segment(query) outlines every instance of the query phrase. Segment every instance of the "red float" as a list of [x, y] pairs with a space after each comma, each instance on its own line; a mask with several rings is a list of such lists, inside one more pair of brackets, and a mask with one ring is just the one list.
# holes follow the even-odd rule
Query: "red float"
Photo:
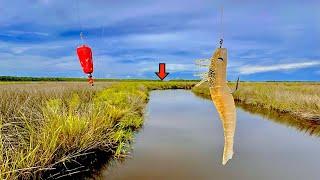
[[85, 45], [83, 45], [77, 48], [77, 54], [81, 65], [84, 73], [89, 74], [93, 73], [93, 63], [92, 52], [91, 48]]
[[81, 46], [77, 48], [77, 54], [81, 65], [84, 73], [88, 74], [88, 79], [90, 84], [93, 85], [92, 72], [93, 74], [93, 62], [92, 51], [90, 47], [86, 45], [81, 45]]

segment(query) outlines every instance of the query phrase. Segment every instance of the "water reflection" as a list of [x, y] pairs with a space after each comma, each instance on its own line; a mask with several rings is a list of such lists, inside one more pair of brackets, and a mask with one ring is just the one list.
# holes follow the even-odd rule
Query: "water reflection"
[[148, 104], [145, 124], [143, 129], [137, 134], [133, 145], [132, 158], [128, 158], [123, 162], [115, 162], [102, 171], [98, 179], [185, 179], [209, 179], [266, 180], [275, 179], [288, 180], [303, 179], [314, 180], [319, 179], [318, 168], [320, 161], [319, 153], [320, 149], [319, 138], [307, 135], [267, 119], [267, 115], [262, 118], [254, 113], [249, 113], [238, 107], [237, 112], [237, 129], [235, 137], [235, 156], [226, 166], [221, 166], [221, 158], [223, 146], [223, 129], [217, 112], [213, 106], [212, 101], [199, 99], [189, 91], [180, 90], [176, 91], [169, 91], [153, 91]]
[[276, 111], [272, 110], [265, 110], [258, 107], [256, 107], [239, 103], [237, 103], [237, 107], [238, 107], [249, 113], [253, 114], [257, 114], [263, 117], [267, 120], [282, 124], [288, 127], [292, 127], [299, 131], [306, 133], [313, 136], [320, 136], [320, 121], [314, 120], [310, 120], [300, 119], [296, 118], [291, 115], [284, 113], [280, 113]]
[[[296, 118], [286, 113], [279, 113], [278, 111], [272, 110], [266, 110], [259, 107], [248, 105], [238, 102], [236, 102], [236, 107], [241, 109], [249, 113], [261, 116], [265, 119], [271, 121], [290, 127], [294, 128], [299, 131], [302, 132], [309, 134], [310, 136], [314, 136], [319, 137], [320, 135], [320, 121], [318, 120], [309, 120]], [[203, 99], [208, 99], [205, 95], [193, 93], [198, 97], [199, 97]]]

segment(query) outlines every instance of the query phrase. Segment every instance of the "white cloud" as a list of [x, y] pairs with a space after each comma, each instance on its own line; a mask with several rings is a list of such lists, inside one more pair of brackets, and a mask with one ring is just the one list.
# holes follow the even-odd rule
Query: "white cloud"
[[[166, 63], [166, 71], [171, 72], [188, 71], [194, 71], [198, 70], [195, 68], [197, 68], [195, 64], [180, 64]], [[149, 63], [147, 67], [143, 68], [141, 68], [141, 72], [154, 72], [158, 71], [158, 65], [155, 63]], [[143, 63], [143, 66], [145, 66], [147, 65]]]
[[[5, 52], [10, 53], [10, 54], [19, 56], [22, 55], [34, 55], [48, 57], [48, 52], [53, 51], [62, 51], [65, 49], [69, 49], [76, 45], [76, 41], [71, 40], [61, 41], [57, 41], [41, 43], [21, 43], [5, 42], [0, 40], [0, 53]], [[58, 56], [65, 56], [60, 54], [59, 54]], [[0, 56], [0, 58], [4, 58], [2, 57]]]
[[318, 66], [320, 65], [320, 61], [308, 61], [310, 62], [293, 63], [281, 64], [266, 66], [259, 65], [261, 66], [256, 66], [248, 65], [240, 67], [238, 70], [240, 73], [241, 74], [253, 74], [257, 73], [275, 71], [288, 70], [292, 70], [306, 68], [314, 66]]
[[167, 41], [179, 40], [178, 35], [179, 34], [173, 33], [160, 33], [158, 34], [143, 34], [139, 35], [133, 34], [135, 35], [131, 35], [128, 37], [126, 37], [126, 40], [131, 42], [150, 43], [169, 42]]
[[195, 64], [167, 64], [167, 67], [168, 71], [176, 72], [179, 71], [195, 71], [196, 67]]
[[40, 36], [49, 36], [49, 34], [45, 32], [29, 31], [28, 31], [12, 30], [5, 33], [8, 35], [15, 35], [13, 36], [18, 35], [23, 35], [27, 36], [31, 35]]

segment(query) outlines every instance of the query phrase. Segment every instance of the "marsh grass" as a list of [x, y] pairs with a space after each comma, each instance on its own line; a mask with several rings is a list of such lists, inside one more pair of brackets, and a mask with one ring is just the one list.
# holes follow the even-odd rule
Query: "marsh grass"
[[[266, 111], [272, 110], [277, 112], [291, 115], [293, 117], [304, 120], [320, 120], [320, 83], [304, 82], [263, 82], [259, 83], [247, 82], [240, 82], [239, 89], [234, 95], [236, 103], [246, 105], [257, 107]], [[193, 88], [193, 92], [197, 94], [206, 98], [210, 98], [210, 94], [208, 84], [204, 84], [200, 86]], [[234, 83], [230, 83], [230, 87], [232, 88], [236, 85]]]
[[132, 139], [135, 131], [143, 125], [143, 110], [148, 100], [148, 92], [153, 89], [186, 88], [191, 88], [194, 83], [186, 82], [145, 82], [97, 83], [95, 87], [90, 87], [85, 83], [63, 83], [14, 84], [0, 85], [0, 92], [0, 179], [10, 179], [51, 178], [61, 178], [66, 177], [90, 170], [92, 158], [99, 159], [98, 154], [115, 157], [123, 157], [129, 149], [129, 143]]

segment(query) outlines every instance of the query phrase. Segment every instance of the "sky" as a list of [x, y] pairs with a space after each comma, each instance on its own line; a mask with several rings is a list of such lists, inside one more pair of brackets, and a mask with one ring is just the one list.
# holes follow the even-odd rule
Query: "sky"
[[320, 81], [320, 0], [220, 0], [109, 0], [0, 0], [0, 76], [70, 77], [84, 77], [76, 55], [76, 48], [82, 43], [79, 36], [80, 32], [84, 32], [85, 38], [84, 42], [93, 49], [95, 70], [94, 74], [95, 78], [144, 78], [153, 79], [157, 78], [154, 72], [158, 70], [158, 63], [167, 63], [168, 79], [199, 79], [196, 75], [207, 70], [197, 66], [194, 60], [210, 58], [217, 47], [220, 37], [224, 38], [224, 47], [228, 49], [228, 80], [235, 80], [239, 75], [241, 80], [253, 81], [274, 80]]

